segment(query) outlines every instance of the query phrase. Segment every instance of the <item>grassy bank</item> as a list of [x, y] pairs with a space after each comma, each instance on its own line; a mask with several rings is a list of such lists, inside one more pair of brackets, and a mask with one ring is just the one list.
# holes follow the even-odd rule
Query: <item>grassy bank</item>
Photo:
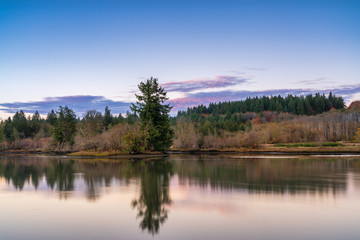
[[330, 154], [339, 153], [337, 154], [346, 153], [360, 153], [360, 143], [334, 143], [293, 143], [271, 144], [264, 144], [260, 145], [255, 148], [247, 148], [243, 147], [239, 148], [227, 148], [219, 149], [211, 148], [198, 150], [194, 151], [190, 151], [186, 149], [172, 148], [171, 151], [176, 152], [181, 152], [202, 153], [206, 152], [217, 153], [229, 152], [242, 153], [278, 153], [299, 154], [297, 153], [305, 154], [322, 153], [320, 154], [332, 153]]
[[113, 158], [111, 157], [124, 158], [140, 158], [158, 156], [162, 156], [166, 155], [166, 154], [159, 152], [146, 152], [139, 154], [131, 154], [123, 152], [101, 152], [85, 151], [81, 151], [79, 152], [74, 152], [67, 154], [66, 155], [70, 157], [84, 157], [101, 158], [106, 157]]
[[[261, 144], [255, 147], [224, 148], [204, 148], [199, 150], [195, 150], [183, 148], [170, 148], [168, 153], [256, 153], [260, 153], [299, 154], [337, 154], [360, 153], [360, 143], [342, 142], [333, 142], [317, 143], [311, 142], [309, 143], [288, 143], [266, 144]], [[45, 154], [64, 155], [75, 158], [85, 158], [83, 157], [92, 158], [143, 158], [165, 156], [165, 153], [157, 152], [146, 152], [138, 154], [131, 154], [120, 151], [50, 151], [46, 151], [39, 149], [21, 149], [17, 150], [9, 150], [1, 151], [1, 153], [22, 154]]]

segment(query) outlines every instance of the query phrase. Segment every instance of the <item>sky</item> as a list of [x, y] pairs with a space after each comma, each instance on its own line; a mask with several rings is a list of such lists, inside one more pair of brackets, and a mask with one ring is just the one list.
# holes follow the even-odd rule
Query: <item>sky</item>
[[314, 0], [310, 1], [232, 0], [77, 0], [0, 0], [0, 118], [4, 118], [21, 109], [28, 113], [38, 112], [45, 114], [61, 105], [68, 105], [80, 116], [92, 109], [103, 111], [106, 105], [115, 113], [126, 113], [130, 102], [134, 102], [138, 84], [150, 77], [156, 77], [168, 93], [173, 110], [173, 114], [188, 107], [213, 102], [238, 100], [253, 96], [322, 93], [332, 92], [345, 98], [347, 104], [360, 97], [360, 0]]

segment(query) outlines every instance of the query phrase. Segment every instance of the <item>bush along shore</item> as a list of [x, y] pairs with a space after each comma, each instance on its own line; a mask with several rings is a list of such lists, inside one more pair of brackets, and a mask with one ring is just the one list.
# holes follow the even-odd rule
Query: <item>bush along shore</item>
[[60, 106], [56, 111], [51, 110], [45, 119], [37, 112], [27, 117], [23, 111], [16, 112], [14, 116], [0, 122], [0, 151], [4, 152], [45, 153], [65, 153], [75, 156], [107, 157], [124, 156], [131, 154], [160, 155], [169, 151], [176, 152], [247, 152], [262, 153], [266, 152], [305, 153], [360, 153], [360, 101], [355, 101], [346, 109], [343, 99], [329, 93], [328, 96], [318, 94], [305, 96], [298, 96], [249, 98], [243, 101], [219, 103], [190, 108], [186, 111], [180, 111], [176, 117], [170, 117], [171, 106], [166, 103], [167, 99], [165, 90], [160, 86], [155, 78], [151, 78], [139, 84], [140, 95], [136, 95], [137, 101], [125, 115], [113, 115], [107, 106], [103, 114], [94, 110], [89, 110], [80, 120], [72, 109]]

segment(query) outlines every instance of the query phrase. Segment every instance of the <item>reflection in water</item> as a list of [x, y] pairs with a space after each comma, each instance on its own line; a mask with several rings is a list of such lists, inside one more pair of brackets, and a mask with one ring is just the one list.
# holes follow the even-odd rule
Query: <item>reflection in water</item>
[[[164, 223], [168, 216], [168, 207], [171, 203], [169, 188], [170, 179], [172, 172], [173, 164], [169, 161], [162, 159], [154, 161], [141, 162], [121, 161], [67, 160], [66, 158], [52, 157], [47, 158], [31, 156], [0, 156], [0, 177], [4, 177], [8, 184], [12, 184], [15, 189], [23, 190], [25, 183], [32, 184], [36, 190], [42, 178], [45, 177], [48, 189], [59, 191], [59, 197], [65, 199], [70, 196], [72, 192], [76, 190], [75, 184], [79, 177], [86, 186], [84, 194], [88, 200], [93, 201], [100, 197], [101, 188], [111, 186], [112, 180], [118, 180], [126, 185], [129, 185], [131, 179], [135, 179], [140, 180], [140, 192], [139, 197], [133, 200], [131, 206], [138, 211], [137, 217], [141, 218], [140, 227], [143, 230], [148, 230], [149, 233], [154, 234], [158, 232], [160, 225]], [[80, 186], [81, 181], [77, 181]]]
[[[44, 170], [44, 172], [48, 186], [52, 189], [56, 188], [57, 190], [62, 191], [73, 191], [74, 189], [74, 178], [75, 180], [74, 173], [74, 166], [73, 168], [74, 162], [72, 161], [64, 161], [58, 160], [60, 161], [53, 161], [51, 165], [50, 163]], [[33, 175], [32, 178], [33, 180]]]
[[[287, 159], [238, 159], [223, 155], [208, 156], [186, 155], [171, 155], [167, 158], [153, 161], [109, 160], [71, 160], [61, 157], [32, 156], [20, 155], [2, 155], [0, 159], [0, 180], [5, 179], [8, 185], [8, 190], [14, 189], [22, 191], [26, 188], [29, 190], [31, 186], [36, 190], [43, 184], [41, 190], [57, 191], [60, 198], [66, 199], [76, 192], [81, 192], [89, 201], [95, 201], [101, 197], [106, 188], [117, 186], [128, 186], [134, 183], [140, 189], [137, 197], [131, 202], [131, 206], [137, 211], [137, 215], [140, 220], [140, 230], [146, 230], [153, 235], [158, 232], [161, 225], [167, 220], [172, 201], [169, 188], [172, 179], [178, 179], [180, 185], [189, 187], [194, 186], [213, 191], [245, 191], [249, 194], [263, 193], [286, 194], [301, 194], [305, 193], [316, 194], [331, 193], [334, 197], [338, 194], [346, 192], [347, 186], [347, 177], [350, 172], [359, 176], [360, 168], [359, 158], [336, 159], [309, 158]], [[355, 184], [359, 184], [357, 180]]]
[[349, 170], [360, 171], [360, 162], [355, 159], [313, 159], [309, 158], [291, 159], [232, 159], [226, 156], [205, 156], [183, 155], [173, 155], [167, 159], [153, 161], [135, 162], [128, 160], [70, 160], [62, 157], [16, 156], [0, 156], [0, 177], [2, 177], [16, 189], [22, 190], [27, 182], [37, 189], [41, 180], [45, 177], [45, 181], [49, 189], [61, 192], [70, 192], [76, 190], [75, 182], [80, 179], [86, 187], [86, 195], [89, 200], [95, 200], [101, 195], [99, 191], [105, 187], [110, 187], [117, 180], [124, 185], [128, 185], [132, 178], [140, 181], [142, 195], [147, 196], [156, 193], [161, 194], [160, 198], [167, 202], [168, 196], [161, 191], [168, 191], [169, 182], [172, 175], [177, 175], [181, 185], [194, 185], [199, 187], [232, 191], [237, 189], [252, 192], [264, 192], [283, 193], [288, 192], [294, 194], [304, 192], [331, 192], [335, 193], [346, 190], [346, 176]]
[[56, 189], [60, 191], [70, 191], [74, 190], [74, 176], [73, 161], [67, 161], [59, 159], [53, 160], [47, 164], [47, 159], [36, 157], [10, 156], [2, 156], [0, 159], [0, 177], [4, 177], [9, 184], [12, 183], [15, 189], [23, 190], [25, 183], [31, 183], [36, 190], [38, 188], [40, 180], [45, 176], [47, 185], [51, 190]]
[[172, 165], [170, 161], [162, 160], [158, 162], [151, 162], [143, 164], [142, 166], [140, 178], [141, 185], [140, 196], [132, 202], [132, 206], [137, 209], [138, 213], [138, 217], [142, 218], [140, 224], [140, 228], [143, 230], [147, 229], [151, 234], [157, 233], [160, 225], [164, 223], [168, 216], [168, 211], [167, 207], [171, 204], [171, 200], [169, 194], [169, 186], [170, 178], [172, 171]]
[[176, 166], [176, 171], [182, 184], [196, 185], [204, 188], [210, 186], [212, 189], [231, 190], [237, 189], [242, 190], [246, 190], [251, 193], [269, 192], [282, 194], [287, 192], [293, 194], [305, 192], [316, 193], [324, 193], [331, 192], [335, 195], [337, 192], [346, 190], [346, 175], [349, 169], [360, 169], [359, 161], [349, 159], [345, 160], [335, 159], [320, 159], [302, 158], [298, 159], [294, 158], [284, 159], [230, 159], [226, 156], [189, 156], [185, 157], [179, 156], [173, 156], [172, 160], [178, 160]]

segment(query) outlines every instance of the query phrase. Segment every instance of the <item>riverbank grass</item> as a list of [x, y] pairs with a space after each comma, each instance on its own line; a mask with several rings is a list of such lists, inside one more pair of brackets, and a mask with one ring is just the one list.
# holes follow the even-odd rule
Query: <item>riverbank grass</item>
[[288, 148], [299, 147], [338, 147], [345, 146], [341, 143], [337, 142], [331, 142], [317, 143], [311, 142], [309, 143], [278, 143], [273, 145], [276, 147], [284, 147]]

